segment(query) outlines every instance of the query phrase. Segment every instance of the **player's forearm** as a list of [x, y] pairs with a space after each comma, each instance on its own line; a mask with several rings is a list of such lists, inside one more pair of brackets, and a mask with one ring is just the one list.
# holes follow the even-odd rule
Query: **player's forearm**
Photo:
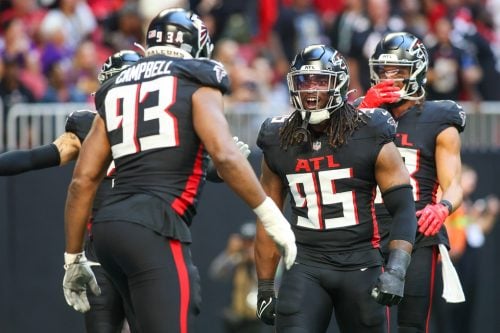
[[261, 222], [257, 222], [258, 226], [258, 229], [255, 242], [255, 262], [257, 275], [259, 280], [265, 280], [274, 279], [276, 272], [277, 267], [281, 256], [277, 249], [275, 244], [271, 238], [267, 234], [260, 223]]
[[417, 225], [415, 204], [413, 200], [412, 187], [409, 185], [399, 185], [391, 188], [384, 192], [383, 195], [384, 203], [392, 218], [392, 223], [390, 237], [391, 241], [399, 240], [408, 242], [409, 244], [413, 244], [416, 235]]
[[460, 182], [453, 182], [445, 189], [443, 189], [443, 194], [442, 192], [441, 200], [445, 200], [452, 204], [452, 209], [450, 213], [454, 211], [462, 204], [463, 198], [463, 192], [462, 188], [459, 183]]
[[60, 165], [60, 154], [55, 144], [49, 144], [29, 150], [24, 150], [12, 151], [0, 154], [0, 176], [16, 175], [24, 172], [56, 166]]
[[249, 162], [238, 152], [235, 155], [223, 160], [214, 160], [215, 165], [219, 173], [227, 185], [248, 204], [251, 208], [255, 208], [264, 201], [267, 197], [260, 184]]
[[97, 188], [97, 184], [90, 181], [85, 181], [74, 177], [68, 189], [68, 194], [65, 209], [65, 224], [66, 246], [66, 253], [78, 253], [83, 251], [83, 241], [85, 233], [85, 228], [90, 216], [92, 206], [92, 202]]

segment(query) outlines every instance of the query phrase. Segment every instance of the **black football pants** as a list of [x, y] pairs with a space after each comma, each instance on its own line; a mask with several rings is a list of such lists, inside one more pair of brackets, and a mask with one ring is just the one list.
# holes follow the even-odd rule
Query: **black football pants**
[[295, 264], [290, 270], [285, 272], [279, 289], [277, 306], [276, 329], [277, 333], [319, 333], [326, 332], [332, 315], [332, 311], [335, 311], [336, 319], [341, 332], [348, 333], [387, 333], [387, 307], [379, 304], [371, 297], [370, 292], [382, 270], [381, 266], [368, 268], [361, 270], [343, 271], [313, 267], [300, 264]]
[[[435, 272], [438, 255], [438, 250], [437, 246], [429, 246], [425, 247], [417, 248], [413, 251], [411, 261], [406, 274], [404, 296], [402, 301], [398, 306], [398, 311], [397, 315], [398, 319], [399, 332], [404, 333], [428, 333], [429, 329], [432, 299], [434, 292], [434, 288]], [[397, 331], [394, 327], [391, 332]]]
[[[101, 291], [100, 295], [96, 296], [91, 292], [86, 293], [91, 307], [89, 311], [84, 314], [86, 331], [88, 333], [121, 333], [124, 323], [126, 317], [129, 322], [131, 333], [139, 332], [134, 325], [134, 318], [131, 309], [125, 309], [125, 305], [118, 290], [113, 284], [110, 277], [100, 265], [93, 265], [92, 268]], [[98, 262], [92, 240], [88, 238], [85, 245], [85, 251], [87, 259], [95, 263]]]
[[125, 303], [131, 307], [141, 333], [188, 333], [193, 331], [193, 317], [198, 314], [201, 301], [199, 275], [191, 260], [189, 245], [160, 235], [138, 224], [127, 222], [102, 222], [94, 224], [92, 228], [93, 240], [99, 261], [117, 287]]

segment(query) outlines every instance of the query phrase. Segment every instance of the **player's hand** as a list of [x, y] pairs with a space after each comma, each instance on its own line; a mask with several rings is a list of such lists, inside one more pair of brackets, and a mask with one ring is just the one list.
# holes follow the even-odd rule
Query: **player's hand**
[[239, 139], [237, 136], [234, 136], [233, 139], [235, 142], [241, 154], [246, 158], [250, 155], [251, 151], [249, 148], [248, 144], [247, 144]]
[[71, 254], [65, 253], [65, 266], [64, 264], [65, 273], [63, 283], [63, 289], [66, 302], [77, 311], [84, 313], [91, 309], [88, 301], [86, 291], [88, 286], [90, 289], [97, 297], [101, 292], [91, 267], [91, 263], [86, 258], [84, 252], [76, 254]]
[[406, 270], [410, 262], [411, 258], [410, 254], [403, 250], [397, 249], [392, 250], [385, 270], [378, 278], [378, 280], [370, 295], [380, 304], [390, 306], [399, 304], [403, 297], [404, 291], [404, 285]]
[[399, 93], [400, 88], [394, 85], [394, 80], [384, 80], [368, 89], [363, 100], [359, 106], [359, 108], [374, 108], [379, 107], [383, 104], [389, 103], [393, 103], [397, 102], [401, 98]]
[[254, 211], [263, 225], [267, 233], [274, 241], [280, 250], [282, 254], [285, 265], [287, 269], [291, 268], [295, 261], [297, 250], [295, 242], [295, 236], [289, 223], [271, 198], [267, 197], [259, 206], [254, 209]]
[[275, 311], [276, 305], [276, 298], [274, 294], [274, 282], [271, 280], [259, 280], [259, 283], [257, 299], [257, 317], [263, 322], [268, 325], [274, 325], [276, 315]]
[[435, 204], [428, 204], [422, 209], [416, 212], [416, 215], [418, 219], [418, 231], [426, 236], [430, 236], [434, 235], [438, 233], [449, 214], [449, 210], [448, 207], [440, 203]]

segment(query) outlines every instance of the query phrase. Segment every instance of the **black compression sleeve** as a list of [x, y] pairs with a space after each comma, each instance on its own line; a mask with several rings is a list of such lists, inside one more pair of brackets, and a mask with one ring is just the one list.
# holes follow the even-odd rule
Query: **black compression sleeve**
[[210, 159], [207, 168], [207, 173], [206, 177], [207, 181], [209, 181], [215, 183], [219, 183], [223, 182], [223, 179], [218, 175], [217, 170], [214, 165], [212, 159]]
[[392, 217], [392, 223], [390, 236], [390, 240], [404, 240], [413, 244], [415, 239], [417, 225], [415, 204], [414, 202], [411, 185], [402, 185], [398, 186], [395, 186], [386, 191], [382, 196], [384, 201], [385, 206], [391, 215]]
[[51, 143], [51, 144], [46, 145], [29, 150], [25, 150], [11, 151], [0, 154], [0, 176], [16, 175], [25, 172], [33, 170], [47, 168], [60, 165], [60, 156], [58, 148], [55, 144]]

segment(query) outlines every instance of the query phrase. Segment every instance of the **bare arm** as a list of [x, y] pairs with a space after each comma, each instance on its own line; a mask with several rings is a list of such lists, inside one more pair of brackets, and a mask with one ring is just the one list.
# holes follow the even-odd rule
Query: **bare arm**
[[[396, 146], [392, 142], [384, 145], [380, 152], [376, 162], [375, 174], [378, 185], [382, 193], [386, 193], [390, 190], [405, 185], [410, 185], [410, 177], [402, 158]], [[393, 223], [404, 223], [408, 222], [408, 231], [413, 233], [414, 236], [416, 229], [416, 223], [414, 201], [410, 197], [405, 201], [412, 201], [410, 202], [396, 202], [398, 208], [406, 203], [412, 206], [412, 209], [401, 213], [408, 216], [402, 218], [411, 219], [407, 221], [393, 219]], [[399, 248], [411, 254], [412, 249], [412, 243], [402, 240], [394, 239], [392, 234], [394, 229], [391, 229], [391, 241], [389, 244], [389, 249]], [[390, 207], [387, 208], [392, 213]], [[384, 201], [387, 201], [385, 197]], [[388, 203], [386, 202], [386, 208]]]
[[438, 181], [442, 191], [441, 199], [449, 201], [452, 205], [453, 211], [461, 205], [463, 198], [463, 192], [461, 186], [461, 155], [460, 157], [461, 142], [459, 134], [457, 129], [453, 127], [449, 127], [438, 135], [436, 139], [436, 145], [435, 158]]
[[266, 194], [260, 185], [256, 175], [248, 161], [240, 152], [234, 141], [223, 113], [223, 101], [222, 94], [217, 89], [206, 87], [202, 87], [196, 91], [192, 98], [193, 106], [193, 119], [195, 130], [212, 159], [217, 170], [228, 186], [252, 208], [255, 208], [265, 200]]
[[78, 253], [82, 251], [85, 231], [85, 226], [89, 218], [93, 200], [98, 186], [111, 160], [111, 154], [109, 142], [107, 138], [104, 122], [101, 117], [96, 116], [91, 129], [81, 148], [80, 155], [75, 167], [72, 180], [69, 186], [65, 209], [66, 253]]
[[[274, 279], [277, 267], [281, 256], [273, 241], [266, 232], [261, 222], [257, 219], [257, 230], [255, 244], [255, 261], [257, 273], [259, 280], [270, 280]], [[282, 183], [278, 176], [270, 170], [263, 158], [262, 160], [262, 171], [260, 179], [262, 185], [265, 191], [273, 200], [280, 209], [283, 209], [284, 205], [284, 191]]]

